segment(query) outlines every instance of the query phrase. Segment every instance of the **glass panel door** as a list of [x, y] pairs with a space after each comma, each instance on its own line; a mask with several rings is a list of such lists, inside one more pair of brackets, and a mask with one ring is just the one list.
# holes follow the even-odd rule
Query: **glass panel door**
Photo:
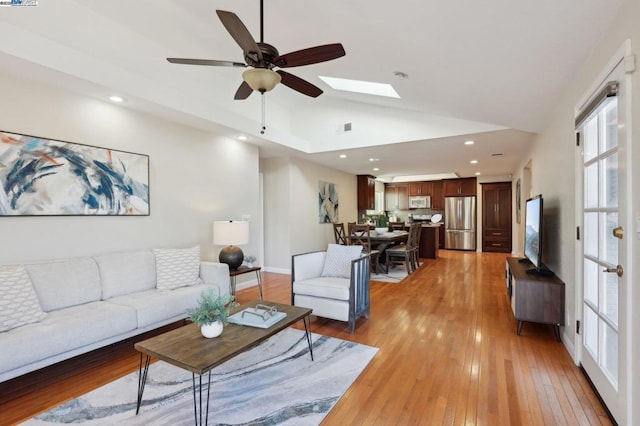
[[624, 336], [625, 326], [621, 312], [626, 277], [619, 277], [616, 272], [626, 253], [623, 240], [614, 237], [614, 228], [620, 226], [624, 208], [624, 201], [620, 196], [625, 183], [619, 171], [624, 149], [620, 142], [624, 141], [623, 106], [624, 96], [607, 97], [577, 130], [580, 134], [582, 143], [582, 232], [581, 274], [582, 278], [582, 330], [581, 363], [611, 412], [617, 420], [624, 419], [624, 393], [625, 377]]

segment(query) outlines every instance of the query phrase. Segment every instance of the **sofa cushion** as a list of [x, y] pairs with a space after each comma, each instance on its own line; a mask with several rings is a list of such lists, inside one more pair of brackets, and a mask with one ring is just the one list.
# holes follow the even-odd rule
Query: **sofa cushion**
[[136, 318], [135, 311], [129, 307], [121, 306], [102, 301], [98, 301], [50, 312], [44, 320], [36, 324], [30, 324], [2, 333], [2, 347], [12, 350], [0, 350], [0, 371], [8, 371], [37, 361], [104, 340], [135, 329], [136, 325]]
[[349, 321], [349, 302], [347, 301], [336, 300], [296, 294], [294, 297], [294, 305], [297, 306], [309, 308], [313, 310], [312, 314], [319, 317], [335, 319], [341, 321]]
[[156, 287], [156, 274], [155, 255], [149, 250], [143, 251], [127, 252], [102, 255], [93, 257], [98, 265], [102, 283], [102, 299], [105, 300], [115, 297], [137, 292], [153, 289]]
[[334, 277], [349, 278], [351, 274], [351, 261], [360, 257], [362, 253], [362, 246], [355, 245], [351, 246], [348, 246], [336, 244], [329, 244], [327, 251], [321, 276], [324, 277]]
[[312, 278], [301, 281], [295, 281], [293, 284], [293, 293], [296, 294], [320, 297], [332, 299], [345, 300], [349, 300], [350, 279], [331, 277], [318, 277], [316, 278]]
[[23, 266], [21, 265], [11, 265], [7, 266], [0, 266], [0, 333], [23, 325], [40, 321], [46, 317], [46, 313], [42, 311], [39, 302], [32, 284]]
[[197, 285], [195, 286], [183, 287], [170, 291], [165, 291], [151, 290], [113, 298], [109, 300], [110, 303], [119, 304], [136, 309], [138, 327], [142, 328], [175, 317], [186, 318], [186, 310], [196, 308], [201, 291], [214, 287], [205, 285]]
[[153, 249], [156, 260], [157, 289], [163, 291], [172, 290], [181, 287], [202, 284], [200, 277], [200, 250], [199, 245], [188, 249]]
[[36, 291], [42, 309], [46, 312], [100, 300], [102, 294], [100, 276], [96, 262], [91, 258], [77, 258], [67, 260], [55, 261], [24, 265]]

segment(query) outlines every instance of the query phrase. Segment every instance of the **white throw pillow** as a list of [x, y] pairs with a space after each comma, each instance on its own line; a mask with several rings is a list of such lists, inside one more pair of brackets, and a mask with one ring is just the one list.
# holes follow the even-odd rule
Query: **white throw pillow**
[[324, 264], [321, 276], [326, 277], [331, 277], [350, 278], [351, 272], [351, 261], [361, 257], [362, 251], [362, 246], [356, 245], [351, 246], [335, 244], [329, 244], [327, 250]]
[[23, 325], [38, 322], [45, 318], [47, 314], [42, 311], [35, 291], [27, 273], [22, 265], [13, 265], [9, 266], [0, 266], [0, 332], [4, 332]]
[[190, 286], [203, 283], [200, 277], [200, 247], [196, 246], [188, 249], [154, 249], [153, 251], [156, 258], [156, 273], [157, 279], [156, 288], [161, 291], [172, 290], [181, 287]]

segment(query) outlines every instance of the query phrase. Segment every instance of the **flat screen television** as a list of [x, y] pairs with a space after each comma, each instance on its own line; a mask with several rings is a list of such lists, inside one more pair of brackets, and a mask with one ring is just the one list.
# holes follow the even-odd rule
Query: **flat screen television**
[[524, 251], [526, 259], [533, 264], [533, 268], [527, 270], [527, 273], [543, 275], [553, 275], [553, 273], [545, 267], [542, 262], [543, 236], [543, 199], [541, 194], [531, 198], [526, 201], [525, 218], [525, 222]]

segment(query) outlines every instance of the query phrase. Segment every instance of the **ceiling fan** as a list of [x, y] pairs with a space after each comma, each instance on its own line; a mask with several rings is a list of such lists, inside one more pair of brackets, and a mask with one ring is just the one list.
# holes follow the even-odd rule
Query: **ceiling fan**
[[243, 51], [246, 63], [227, 61], [183, 58], [166, 58], [170, 63], [179, 64], [214, 66], [252, 67], [243, 72], [243, 81], [236, 92], [233, 99], [239, 100], [246, 99], [255, 90], [262, 94], [273, 89], [280, 82], [286, 86], [303, 94], [314, 98], [323, 93], [321, 89], [307, 81], [280, 69], [273, 71], [274, 68], [287, 68], [308, 65], [336, 59], [345, 55], [345, 51], [341, 43], [322, 45], [296, 51], [281, 55], [275, 47], [263, 41], [263, 0], [260, 0], [260, 42], [256, 42], [244, 24], [236, 14], [228, 11], [216, 10], [218, 16], [224, 26]]

